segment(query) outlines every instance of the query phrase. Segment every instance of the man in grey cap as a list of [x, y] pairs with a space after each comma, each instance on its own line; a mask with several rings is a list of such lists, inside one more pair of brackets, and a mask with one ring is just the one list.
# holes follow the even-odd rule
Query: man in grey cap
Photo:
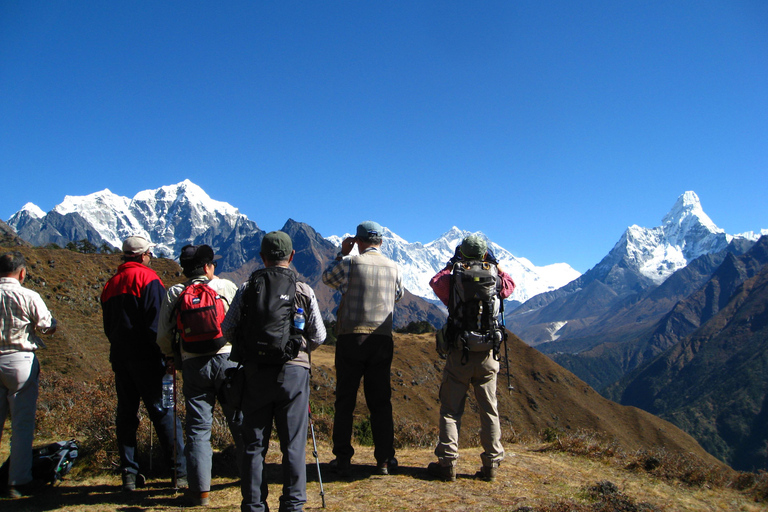
[[[136, 456], [137, 444], [136, 434], [139, 426], [138, 409], [142, 401], [155, 428], [169, 464], [175, 465], [177, 473], [177, 486], [186, 487], [186, 465], [180, 419], [175, 422], [172, 409], [162, 407], [162, 379], [166, 371], [163, 355], [156, 342], [158, 321], [161, 305], [165, 295], [164, 285], [158, 276], [149, 266], [152, 256], [151, 249], [154, 245], [141, 236], [130, 236], [123, 243], [123, 263], [119, 266], [116, 274], [106, 283], [101, 296], [104, 331], [110, 343], [110, 360], [114, 372], [117, 397], [116, 432], [120, 457], [123, 490], [131, 491], [144, 484], [144, 477], [141, 473]], [[176, 461], [173, 460], [173, 439], [176, 439]]]
[[[196, 323], [190, 320], [189, 334], [195, 335], [194, 341], [187, 342], [182, 334], [180, 343], [176, 345], [177, 323], [179, 316], [192, 317], [195, 313], [191, 311], [181, 312], [180, 297], [186, 291], [191, 301], [201, 303], [200, 295], [207, 293], [216, 302], [220, 302], [221, 309], [216, 305], [216, 311], [226, 313], [237, 291], [237, 286], [231, 281], [217, 277], [214, 273], [218, 257], [209, 245], [188, 245], [182, 248], [179, 261], [187, 281], [173, 286], [168, 291], [161, 308], [158, 330], [157, 343], [165, 356], [168, 368], [180, 367], [183, 375], [183, 393], [186, 405], [186, 454], [189, 488], [186, 500], [193, 506], [207, 506], [209, 501], [212, 461], [212, 450], [210, 440], [214, 408], [218, 398], [234, 442], [239, 466], [242, 455], [241, 413], [230, 404], [222, 403], [220, 398], [226, 375], [226, 370], [237, 365], [229, 359], [232, 347], [218, 331], [205, 340], [192, 330]], [[223, 321], [224, 316], [215, 318], [216, 323]], [[210, 290], [200, 289], [205, 284]], [[211, 306], [206, 301], [204, 310]], [[181, 360], [177, 361], [177, 353]]]
[[[225, 337], [233, 343], [232, 358], [242, 363], [245, 373], [245, 387], [242, 401], [244, 454], [241, 474], [242, 512], [268, 511], [267, 501], [268, 485], [263, 471], [273, 423], [278, 434], [282, 456], [283, 484], [279, 510], [285, 512], [301, 511], [306, 501], [306, 450], [309, 406], [310, 352], [325, 342], [326, 332], [314, 292], [308, 284], [296, 281], [295, 271], [289, 267], [295, 254], [290, 237], [282, 231], [274, 231], [265, 235], [259, 252], [266, 268], [255, 271], [246, 283], [239, 288], [222, 326]], [[274, 338], [282, 338], [283, 334], [289, 332], [290, 354], [277, 362], [264, 359], [262, 341], [275, 332], [280, 333]], [[271, 309], [259, 307], [265, 302], [273, 305], [277, 302], [276, 311], [290, 312], [286, 320], [294, 319], [294, 325], [285, 325], [285, 317]], [[302, 328], [295, 324], [301, 308], [306, 323]], [[290, 292], [295, 293], [291, 304]]]
[[[340, 475], [347, 476], [351, 470], [353, 417], [360, 380], [364, 378], [364, 390], [370, 417], [378, 474], [386, 475], [397, 469], [394, 445], [394, 431], [391, 400], [390, 372], [393, 355], [393, 314], [395, 302], [401, 300], [403, 293], [402, 278], [397, 264], [383, 255], [380, 250], [383, 240], [383, 229], [377, 222], [366, 221], [357, 226], [356, 235], [342, 241], [341, 250], [321, 276], [325, 284], [341, 292], [342, 298], [337, 313], [336, 335], [337, 339], [335, 362], [337, 380], [333, 437], [335, 459], [330, 464]], [[359, 254], [349, 255], [356, 244]]]

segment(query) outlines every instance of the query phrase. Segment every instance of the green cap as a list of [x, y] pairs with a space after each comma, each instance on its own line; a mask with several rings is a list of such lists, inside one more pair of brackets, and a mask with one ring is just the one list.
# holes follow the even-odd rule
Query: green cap
[[264, 236], [261, 245], [261, 254], [267, 259], [271, 261], [276, 261], [281, 260], [289, 256], [293, 250], [291, 239], [287, 233], [280, 231], [272, 231]]
[[462, 255], [465, 259], [476, 260], [483, 259], [487, 251], [487, 244], [480, 236], [473, 234], [464, 238], [461, 244], [461, 251]]
[[373, 221], [365, 221], [357, 226], [356, 234], [356, 238], [367, 241], [371, 238], [381, 238], [383, 235], [383, 230], [381, 226], [377, 223]]

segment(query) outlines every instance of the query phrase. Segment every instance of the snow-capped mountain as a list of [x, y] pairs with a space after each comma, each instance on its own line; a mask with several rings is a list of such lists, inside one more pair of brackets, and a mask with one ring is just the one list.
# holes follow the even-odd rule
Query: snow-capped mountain
[[[464, 238], [473, 233], [454, 227], [435, 240], [427, 244], [407, 242], [384, 226], [382, 253], [397, 262], [404, 274], [404, 286], [413, 293], [430, 300], [437, 300], [429, 285], [430, 278], [444, 267], [454, 254], [456, 248]], [[561, 263], [540, 267], [535, 266], [528, 259], [515, 257], [507, 250], [491, 241], [481, 232], [476, 232], [485, 240], [504, 271], [511, 274], [516, 284], [515, 290], [509, 300], [522, 303], [532, 296], [556, 289], [579, 277], [580, 273], [565, 263]], [[345, 236], [333, 236], [326, 238], [339, 247]]]
[[[554, 291], [534, 296], [511, 314], [507, 325], [526, 342], [533, 345], [556, 341], [560, 343], [570, 339], [602, 339], [599, 330], [616, 319], [626, 306], [636, 303], [661, 285], [676, 272], [688, 267], [689, 263], [703, 256], [720, 254], [727, 250], [736, 252], [756, 241], [759, 236], [729, 235], [715, 225], [704, 212], [696, 193], [688, 191], [682, 194], [662, 220], [662, 225], [654, 228], [645, 228], [634, 225], [628, 228], [613, 248], [596, 266], [566, 285]], [[592, 341], [583, 341], [578, 350], [584, 350]], [[640, 319], [632, 324], [642, 323]]]
[[[222, 271], [234, 271], [256, 256], [263, 233], [256, 224], [227, 203], [211, 199], [201, 188], [187, 179], [179, 184], [139, 192], [131, 199], [105, 190], [84, 196], [67, 196], [47, 214], [29, 202], [9, 220], [8, 224], [14, 228], [20, 237], [36, 245], [55, 243], [61, 246], [86, 239], [98, 247], [105, 243], [119, 249], [124, 238], [133, 235], [143, 236], [158, 245], [152, 250], [158, 255], [174, 257], [185, 244], [208, 244], [225, 257], [219, 264]], [[438, 239], [427, 244], [407, 242], [389, 229], [385, 229], [384, 253], [400, 265], [404, 276], [404, 285], [413, 294], [433, 301], [437, 300], [428, 284], [430, 278], [445, 265], [454, 253], [455, 248], [469, 232], [454, 227]], [[578, 277], [579, 273], [565, 263], [536, 268], [528, 259], [514, 257], [509, 251], [489, 241], [489, 245], [503, 268], [514, 276], [517, 286], [511, 300], [522, 302], [534, 295], [555, 289]], [[338, 246], [343, 237], [334, 236], [327, 239]]]
[[143, 236], [158, 245], [154, 250], [155, 254], [173, 257], [187, 243], [207, 243], [218, 249], [230, 244], [224, 243], [240, 225], [245, 224], [252, 230], [258, 230], [257, 225], [249, 220], [231, 205], [211, 199], [201, 188], [190, 181], [186, 180], [178, 184], [139, 192], [132, 199], [117, 195], [106, 189], [86, 196], [66, 196], [63, 201], [47, 214], [32, 203], [28, 203], [9, 220], [8, 224], [12, 226], [21, 237], [37, 245], [52, 243], [64, 245], [68, 242], [86, 239], [98, 246], [105, 243], [119, 249], [126, 237], [133, 235]]
[[687, 191], [679, 197], [668, 213], [663, 217], [661, 227], [645, 228], [635, 225], [629, 227], [605, 259], [598, 264], [597, 269], [607, 269], [622, 260], [635, 270], [655, 283], [660, 284], [676, 271], [702, 255], [716, 253], [725, 249], [734, 237], [755, 240], [760, 236], [753, 233], [741, 235], [728, 235], [714, 223], [703, 210], [698, 196], [692, 191]]

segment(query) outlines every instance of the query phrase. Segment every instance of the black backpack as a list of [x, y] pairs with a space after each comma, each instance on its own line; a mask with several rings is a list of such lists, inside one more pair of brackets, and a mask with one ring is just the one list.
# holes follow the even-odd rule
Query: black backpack
[[250, 277], [247, 285], [242, 294], [241, 315], [235, 334], [235, 345], [230, 359], [243, 362], [253, 362], [266, 365], [281, 365], [297, 356], [302, 343], [302, 332], [293, 326], [296, 288], [296, 275], [292, 269], [277, 266], [257, 270]]
[[[48, 484], [54, 484], [61, 480], [71, 469], [78, 456], [79, 447], [77, 441], [73, 440], [52, 443], [41, 447], [33, 448], [32, 453], [32, 475], [34, 480]], [[10, 456], [0, 468], [0, 481], [3, 485], [7, 483], [10, 469]]]
[[445, 340], [449, 347], [461, 349], [463, 353], [462, 361], [466, 361], [469, 352], [485, 352], [493, 349], [493, 356], [498, 360], [500, 347], [505, 333], [499, 322], [499, 315], [503, 310], [503, 302], [500, 297], [500, 282], [496, 265], [487, 261], [473, 260], [463, 260], [455, 263], [451, 272], [449, 303], [448, 305], [449, 317], [446, 325]]

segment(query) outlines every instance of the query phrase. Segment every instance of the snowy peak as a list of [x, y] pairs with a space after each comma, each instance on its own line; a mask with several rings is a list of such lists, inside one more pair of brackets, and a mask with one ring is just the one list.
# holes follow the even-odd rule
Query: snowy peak
[[240, 211], [227, 203], [214, 200], [197, 185], [187, 179], [175, 185], [163, 186], [157, 189], [141, 191], [134, 196], [133, 203], [137, 205], [150, 205], [157, 208], [156, 215], [161, 216], [170, 212], [182, 210], [191, 205], [196, 211], [213, 214], [218, 213], [225, 215], [238, 215]]
[[[384, 241], [382, 245], [382, 253], [397, 263], [402, 270], [404, 286], [414, 294], [432, 300], [438, 300], [429, 286], [429, 280], [453, 257], [456, 248], [465, 237], [473, 233], [455, 226], [435, 240], [426, 244], [408, 242], [384, 227]], [[580, 273], [565, 263], [539, 267], [534, 266], [530, 261], [524, 258], [517, 258], [505, 249], [489, 240], [482, 232], [474, 233], [483, 238], [499, 262], [502, 269], [512, 275], [517, 287], [510, 299], [522, 302], [537, 294], [554, 290], [579, 277]], [[344, 237], [333, 236], [326, 239], [339, 246]]]
[[714, 224], [704, 211], [697, 195], [692, 191], [687, 191], [679, 197], [669, 212], [663, 217], [661, 226], [653, 228], [645, 228], [635, 225], [629, 227], [614, 248], [599, 266], [606, 268], [620, 260], [626, 261], [628, 265], [657, 284], [661, 283], [677, 270], [684, 267], [691, 261], [703, 255], [721, 251], [726, 247], [732, 238]]
[[[173, 255], [186, 243], [212, 243], [217, 235], [227, 237], [240, 221], [256, 225], [241, 215], [237, 209], [227, 203], [213, 200], [198, 186], [187, 179], [177, 184], [139, 192], [132, 198], [120, 196], [107, 189], [84, 196], [68, 196], [47, 215], [30, 203], [14, 215], [9, 222], [21, 235], [26, 234], [27, 239], [40, 243], [43, 237], [49, 237], [49, 241], [61, 242], [67, 238], [73, 236], [72, 223], [78, 226], [77, 236], [86, 238], [98, 245], [104, 242], [119, 248], [126, 237], [133, 235], [143, 236], [157, 244], [156, 253], [160, 255]], [[39, 234], [41, 225], [47, 226], [45, 233]]]
[[23, 213], [25, 213], [30, 217], [39, 219], [45, 217], [45, 212], [39, 207], [31, 202], [27, 202], [16, 215]]
[[692, 190], [681, 195], [671, 210], [663, 219], [663, 228], [666, 239], [673, 245], [689, 250], [690, 254], [700, 253], [693, 257], [701, 256], [702, 252], [694, 247], [687, 247], [691, 245], [700, 245], [702, 238], [710, 238], [714, 235], [724, 234], [723, 230], [717, 227], [702, 209], [698, 196]]
[[668, 213], [663, 218], [662, 222], [664, 226], [677, 224], [681, 224], [686, 218], [692, 217], [696, 217], [704, 224], [711, 226], [714, 230], [718, 229], [702, 209], [700, 200], [696, 193], [692, 191], [687, 191], [679, 197], [674, 205]]

